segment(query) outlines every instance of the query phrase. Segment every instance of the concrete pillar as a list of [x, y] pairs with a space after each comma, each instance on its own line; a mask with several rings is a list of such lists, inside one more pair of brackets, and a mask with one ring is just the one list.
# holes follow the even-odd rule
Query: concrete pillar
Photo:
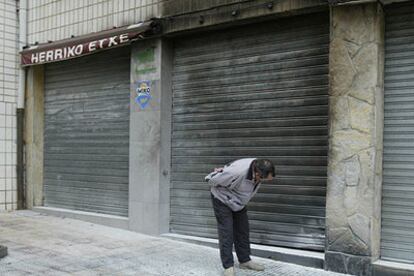
[[170, 46], [167, 41], [159, 39], [148, 41], [141, 41], [132, 46], [131, 57], [131, 99], [130, 132], [129, 217], [129, 225], [131, 230], [147, 234], [156, 235], [169, 232], [169, 194], [170, 184], [171, 118], [172, 95], [171, 90], [172, 55]]
[[327, 237], [325, 260], [326, 269], [356, 275], [371, 275], [372, 271], [371, 262], [379, 258], [380, 246], [381, 188], [382, 178], [383, 102], [384, 18], [381, 5], [374, 3], [333, 7], [331, 11], [330, 77], [330, 121], [329, 140], [330, 144], [328, 168], [326, 231]]
[[26, 187], [26, 205], [28, 209], [30, 209], [35, 206], [43, 206], [43, 157], [44, 135], [44, 66], [40, 65], [38, 66], [33, 66], [28, 68], [27, 75], [26, 89], [24, 134], [25, 152], [25, 159], [26, 173], [25, 177]]

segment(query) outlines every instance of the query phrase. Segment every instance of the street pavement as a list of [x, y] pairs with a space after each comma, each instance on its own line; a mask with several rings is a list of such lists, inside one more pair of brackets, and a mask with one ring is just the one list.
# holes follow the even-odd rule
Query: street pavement
[[[0, 260], [0, 275], [14, 276], [21, 275], [99, 275], [180, 276], [213, 276], [222, 275], [222, 270], [217, 249], [176, 241], [161, 237], [155, 237], [67, 218], [43, 215], [30, 211], [19, 211], [11, 213], [0, 213], [0, 244], [7, 246], [10, 255]], [[241, 270], [236, 266], [236, 276], [260, 276], [275, 275], [298, 276], [341, 276], [345, 275], [261, 258], [252, 258], [264, 264], [267, 269], [263, 272], [253, 272]]]

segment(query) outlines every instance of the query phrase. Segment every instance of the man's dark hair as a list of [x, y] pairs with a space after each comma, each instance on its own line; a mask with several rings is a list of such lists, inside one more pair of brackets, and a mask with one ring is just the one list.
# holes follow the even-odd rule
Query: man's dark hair
[[272, 176], [273, 177], [275, 177], [275, 170], [274, 165], [271, 160], [265, 159], [256, 159], [255, 166], [256, 171], [260, 174], [262, 178], [266, 178], [270, 173]]

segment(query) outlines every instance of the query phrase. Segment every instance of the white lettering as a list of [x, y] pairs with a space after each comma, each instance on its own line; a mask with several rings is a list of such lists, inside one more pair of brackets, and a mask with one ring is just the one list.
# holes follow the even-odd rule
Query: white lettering
[[97, 41], [93, 41], [89, 43], [89, 47], [88, 48], [90, 52], [97, 50], [96, 49], [96, 45]]
[[120, 38], [120, 43], [124, 43], [129, 41], [129, 39], [128, 34], [121, 34], [119, 38]]
[[40, 52], [39, 55], [39, 62], [45, 62], [46, 54], [45, 52]]
[[99, 44], [100, 48], [103, 48], [103, 43], [107, 40], [109, 39], [101, 39], [100, 41], [99, 39]]
[[55, 60], [63, 59], [63, 50], [61, 49], [56, 49], [55, 52], [55, 57], [54, 55]]
[[88, 51], [91, 52], [108, 47], [110, 47], [129, 42], [130, 40], [128, 34], [129, 33], [125, 33], [120, 35], [89, 42], [90, 43], [84, 45], [82, 44], [51, 50], [45, 52], [31, 53], [31, 63], [47, 62], [57, 60], [65, 59], [77, 56], [82, 55], [84, 51], [84, 47], [87, 47]]
[[112, 37], [110, 37], [109, 40], [108, 47], [111, 47], [113, 45], [118, 45], [118, 44], [115, 39], [118, 37], [116, 36]]
[[69, 57], [73, 57], [75, 56], [74, 49], [75, 51], [75, 46], [71, 46], [73, 47], [68, 47], [67, 50], [67, 55], [68, 59]]
[[38, 63], [39, 61], [39, 57], [38, 53], [33, 53], [31, 57], [31, 63]]
[[75, 50], [75, 54], [77, 55], [81, 55], [83, 51], [83, 46], [84, 45], [80, 44], [76, 46]]
[[53, 50], [50, 50], [46, 52], [46, 61], [53, 61], [53, 54], [54, 54]]

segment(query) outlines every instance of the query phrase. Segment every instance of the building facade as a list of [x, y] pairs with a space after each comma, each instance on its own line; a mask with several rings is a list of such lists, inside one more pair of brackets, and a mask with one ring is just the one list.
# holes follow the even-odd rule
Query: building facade
[[0, 211], [13, 210], [17, 208], [16, 164], [16, 145], [15, 141], [17, 132], [16, 127], [16, 111], [17, 97], [18, 75], [19, 62], [18, 47], [18, 19], [16, 11], [17, 5], [16, 1], [8, 0], [0, 1], [0, 26], [1, 30], [0, 33], [1, 37], [0, 48], [0, 138]]
[[[414, 211], [413, 138], [413, 105], [414, 1], [324, 1], [320, 0], [246, 1], [143, 1], [28, 1], [27, 46], [21, 51], [21, 66], [25, 67], [24, 144], [24, 181], [8, 189], [16, 191], [22, 184], [26, 207], [43, 212], [65, 215], [154, 235], [169, 233], [171, 237], [209, 242], [216, 237], [215, 222], [209, 198], [209, 188], [202, 179], [211, 169], [238, 158], [254, 156], [271, 158], [276, 164], [277, 176], [273, 183], [265, 183], [249, 206], [252, 242], [261, 246], [254, 248], [258, 254], [355, 275], [413, 275], [414, 247]], [[10, 106], [11, 118], [16, 114], [15, 106]], [[11, 119], [10, 127], [15, 133], [16, 123]], [[288, 254], [276, 248], [289, 248]], [[17, 139], [10, 135], [10, 145]]]

